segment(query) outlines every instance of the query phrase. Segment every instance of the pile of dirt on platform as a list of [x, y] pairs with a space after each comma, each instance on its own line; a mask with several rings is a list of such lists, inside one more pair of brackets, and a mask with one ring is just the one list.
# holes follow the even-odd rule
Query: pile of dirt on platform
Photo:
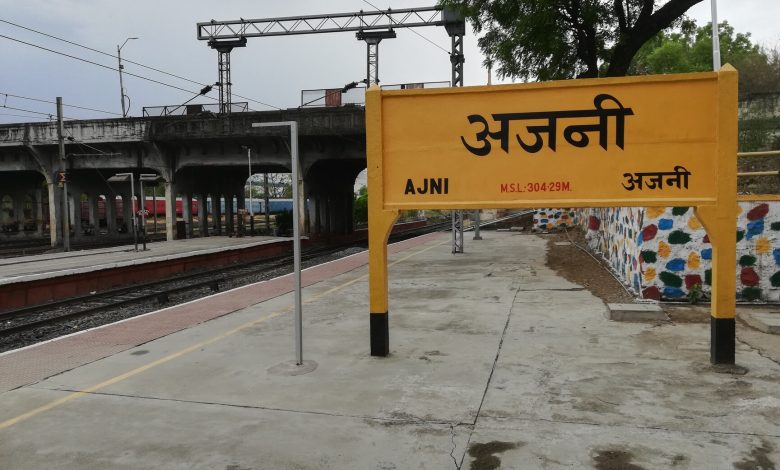
[[611, 274], [603, 261], [599, 262], [588, 254], [570, 242], [570, 241], [582, 247], [587, 247], [583, 232], [578, 229], [568, 229], [568, 235], [564, 231], [541, 235], [548, 240], [548, 252], [546, 265], [568, 281], [578, 284], [584, 287], [607, 303], [631, 303], [634, 299]]

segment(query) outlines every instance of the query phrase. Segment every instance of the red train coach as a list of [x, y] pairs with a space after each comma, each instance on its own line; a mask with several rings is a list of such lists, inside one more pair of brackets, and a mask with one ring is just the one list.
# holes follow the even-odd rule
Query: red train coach
[[[153, 199], [152, 197], [146, 197], [144, 206], [150, 215], [154, 214], [155, 201], [156, 202], [157, 214], [160, 217], [165, 217], [166, 213], [165, 206], [165, 200], [162, 198]], [[82, 220], [89, 220], [89, 203], [86, 201], [81, 201], [80, 206]], [[122, 218], [124, 213], [123, 199], [117, 197], [116, 202], [116, 209], [115, 213], [117, 218]], [[98, 199], [98, 219], [104, 219], [106, 214], [105, 207], [105, 199]], [[177, 198], [176, 203], [176, 216], [181, 217], [183, 213], [183, 203], [182, 198]], [[192, 199], [191, 208], [193, 214], [197, 214], [198, 208], [198, 201]], [[134, 200], [134, 210], [138, 210], [138, 203]]]

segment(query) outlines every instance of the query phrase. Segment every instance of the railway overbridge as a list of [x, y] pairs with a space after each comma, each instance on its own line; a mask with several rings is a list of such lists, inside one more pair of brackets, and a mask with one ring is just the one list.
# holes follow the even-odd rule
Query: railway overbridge
[[[232, 230], [232, 215], [245, 206], [244, 186], [248, 177], [247, 147], [250, 151], [253, 173], [282, 173], [291, 171], [289, 144], [282, 129], [253, 128], [251, 123], [290, 120], [299, 122], [302, 185], [305, 198], [302, 223], [305, 232], [312, 235], [349, 233], [352, 229], [352, 197], [355, 178], [366, 167], [364, 111], [362, 107], [317, 108], [223, 114], [201, 113], [196, 115], [65, 121], [65, 160], [59, 158], [56, 122], [0, 125], [0, 181], [3, 224], [14, 223], [19, 229], [17, 237], [46, 237], [44, 220], [48, 218], [52, 245], [59, 243], [62, 236], [62, 189], [58, 183], [60, 172], [66, 171], [71, 229], [75, 238], [81, 237], [81, 211], [73, 209], [88, 200], [90, 223], [97, 226], [98, 201], [132, 200], [129, 183], [106, 181], [113, 174], [126, 172], [159, 174], [165, 190], [167, 239], [177, 238], [174, 215], [177, 195], [183, 199], [184, 216], [188, 237], [193, 233], [193, 214], [187, 201], [225, 198], [226, 230]], [[132, 216], [132, 204], [105, 204], [107, 236], [122, 236], [117, 219], [129, 220]], [[198, 222], [200, 234], [209, 234], [207, 204], [199, 204]], [[220, 218], [220, 204], [213, 204], [211, 216]], [[114, 214], [118, 206], [125, 214]]]

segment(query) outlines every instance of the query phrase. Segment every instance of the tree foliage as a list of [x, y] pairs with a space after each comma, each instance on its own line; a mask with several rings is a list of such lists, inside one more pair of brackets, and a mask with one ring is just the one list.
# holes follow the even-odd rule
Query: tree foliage
[[[636, 55], [629, 69], [629, 73], [636, 75], [663, 73], [703, 72], [712, 69], [712, 23], [698, 27], [691, 21], [683, 21], [678, 31], [660, 32], [653, 38], [645, 43]], [[759, 47], [750, 41], [750, 34], [734, 33], [734, 28], [725, 21], [720, 25], [720, 46], [721, 62], [734, 64], [740, 62], [748, 57], [760, 54]]]
[[495, 63], [498, 76], [524, 79], [552, 80], [578, 77], [621, 76], [627, 73], [632, 59], [646, 41], [650, 40], [659, 32], [675, 24], [689, 8], [703, 0], [669, 0], [657, 6], [657, 0], [438, 0], [441, 5], [458, 10], [470, 21], [477, 33], [484, 33], [478, 43], [486, 58], [486, 63]]
[[[272, 199], [288, 198], [292, 198], [292, 181], [291, 174], [287, 173], [268, 173], [268, 197]], [[252, 183], [252, 197], [259, 198], [265, 197], [265, 187], [263, 175], [257, 173], [252, 175], [251, 179]]]
[[358, 193], [354, 195], [353, 212], [353, 219], [356, 224], [364, 224], [368, 222], [368, 195], [367, 188], [364, 184], [359, 190]]
[[[636, 55], [629, 70], [629, 74], [647, 74], [680, 73], [712, 70], [712, 35], [711, 24], [699, 27], [689, 21], [684, 21], [678, 30], [659, 33], [642, 47]], [[735, 33], [734, 29], [727, 22], [719, 23], [719, 41], [722, 62], [734, 65], [740, 71], [740, 93], [760, 93], [780, 91], [780, 55], [777, 50], [762, 49], [751, 41], [750, 33]]]

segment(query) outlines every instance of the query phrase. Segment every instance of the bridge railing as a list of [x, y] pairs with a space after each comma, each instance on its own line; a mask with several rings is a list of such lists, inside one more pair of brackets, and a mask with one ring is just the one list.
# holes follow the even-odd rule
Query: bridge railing
[[[318, 107], [364, 106], [365, 102], [365, 88], [355, 88], [345, 91], [340, 88], [334, 88], [332, 89], [320, 89], [302, 90], [301, 95], [301, 107], [305, 108]], [[381, 85], [383, 89], [399, 90], [404, 89], [433, 88], [442, 88], [451, 86], [449, 81], [441, 81], [439, 82], [427, 82]]]
[[[198, 104], [176, 105], [145, 107], [143, 109], [143, 117], [149, 117], [177, 116], [194, 115], [209, 112], [217, 114], [220, 110], [218, 103], [210, 103], [208, 104]], [[248, 102], [231, 102], [231, 113], [237, 113], [249, 111]]]

